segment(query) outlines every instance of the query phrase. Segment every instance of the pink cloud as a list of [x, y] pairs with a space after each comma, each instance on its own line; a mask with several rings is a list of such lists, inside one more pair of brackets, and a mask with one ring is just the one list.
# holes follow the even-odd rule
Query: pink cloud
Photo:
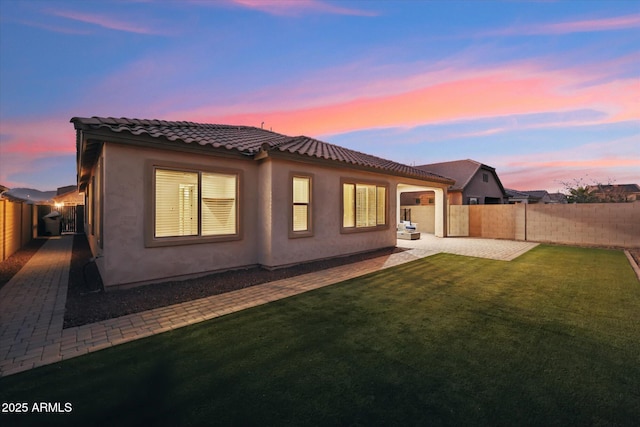
[[104, 28], [112, 30], [134, 33], [138, 34], [155, 35], [165, 34], [163, 32], [147, 27], [139, 21], [134, 22], [130, 22], [120, 19], [116, 19], [101, 15], [84, 13], [75, 11], [53, 10], [49, 10], [48, 13], [55, 16], [66, 18], [72, 20], [94, 25]]
[[[562, 182], [571, 182], [575, 179], [584, 179], [590, 182], [640, 183], [640, 155], [637, 150], [637, 136], [630, 136], [625, 138], [606, 140], [554, 151], [537, 153], [526, 156], [521, 155], [494, 157], [492, 166], [496, 168], [502, 182], [505, 187], [523, 190], [544, 189], [551, 191], [563, 190]], [[531, 189], [533, 182], [536, 188]]]
[[269, 14], [278, 15], [298, 15], [306, 13], [320, 13], [359, 16], [376, 16], [377, 14], [373, 12], [364, 10], [346, 8], [316, 0], [298, 0], [294, 1], [288, 0], [231, 0], [232, 3], [247, 8], [258, 10]]
[[[0, 183], [12, 187], [34, 186], [34, 184], [15, 180], [10, 177], [20, 174], [37, 174], [43, 168], [34, 165], [47, 159], [63, 156], [71, 156], [75, 154], [75, 131], [69, 121], [70, 117], [44, 117], [19, 120], [3, 119], [2, 124], [2, 133], [0, 141]], [[52, 174], [62, 173], [73, 177], [76, 171], [70, 170], [61, 171], [56, 169]], [[52, 184], [48, 181], [47, 188]]]
[[26, 120], [2, 120], [2, 140], [0, 144], [0, 152], [3, 156], [7, 154], [18, 154], [31, 157], [38, 158], [75, 153], [75, 133], [73, 126], [69, 124], [69, 118], [51, 117], [53, 118], [37, 118]]
[[486, 35], [551, 35], [566, 34], [582, 32], [591, 32], [610, 31], [636, 28], [640, 28], [640, 14], [629, 15], [609, 18], [561, 22], [556, 23], [525, 25], [484, 33]]
[[640, 106], [637, 89], [639, 83], [638, 79], [623, 79], [597, 84], [575, 85], [582, 81], [589, 80], [590, 76], [574, 71], [546, 71], [530, 65], [514, 65], [509, 68], [479, 71], [474, 78], [470, 72], [450, 76], [452, 80], [431, 84], [422, 84], [404, 92], [365, 97], [356, 89], [357, 97], [301, 108], [285, 92], [280, 94], [280, 99], [287, 102], [290, 108], [264, 109], [244, 105], [241, 111], [233, 112], [217, 107], [174, 113], [186, 120], [258, 125], [263, 122], [277, 131], [290, 134], [326, 135], [364, 129], [392, 127], [408, 127], [435, 123], [513, 115], [591, 109], [604, 113], [605, 118], [599, 120], [606, 123], [638, 119], [640, 115]]
[[573, 21], [554, 24], [542, 25], [537, 28], [541, 33], [557, 34], [562, 34], [580, 32], [584, 32], [607, 31], [634, 28], [640, 28], [640, 14], [602, 19], [591, 20]]
[[530, 190], [545, 189], [551, 192], [565, 190], [563, 183], [571, 183], [576, 179], [582, 179], [589, 183], [616, 183], [620, 184], [635, 183], [640, 183], [640, 177], [637, 171], [639, 165], [618, 164], [615, 159], [604, 159], [601, 164], [597, 161], [589, 162], [571, 162], [567, 165], [543, 164], [533, 164], [516, 169], [502, 168], [496, 168], [504, 187], [520, 190]]

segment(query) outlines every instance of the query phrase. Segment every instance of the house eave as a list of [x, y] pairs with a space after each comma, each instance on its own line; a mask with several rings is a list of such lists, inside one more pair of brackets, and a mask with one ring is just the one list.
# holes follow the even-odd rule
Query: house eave
[[78, 134], [80, 150], [78, 164], [78, 185], [81, 191], [85, 190], [93, 168], [100, 154], [102, 147], [105, 143], [154, 149], [167, 150], [185, 153], [195, 153], [203, 155], [245, 160], [251, 159], [251, 156], [243, 153], [237, 150], [218, 147], [213, 147], [209, 145], [200, 145], [196, 143], [188, 143], [181, 141], [171, 141], [163, 137], [140, 136], [123, 134], [116, 134], [107, 130], [102, 131], [101, 129], [93, 130], [88, 131], [84, 130], [77, 130]]
[[404, 173], [397, 171], [381, 168], [362, 165], [345, 161], [336, 160], [287, 152], [278, 150], [265, 150], [263, 149], [253, 157], [257, 160], [262, 160], [270, 158], [279, 159], [318, 165], [326, 167], [345, 169], [343, 168], [353, 169], [365, 172], [414, 179], [422, 181], [433, 182], [444, 185], [452, 185], [455, 181], [444, 177], [426, 176], [418, 174]]

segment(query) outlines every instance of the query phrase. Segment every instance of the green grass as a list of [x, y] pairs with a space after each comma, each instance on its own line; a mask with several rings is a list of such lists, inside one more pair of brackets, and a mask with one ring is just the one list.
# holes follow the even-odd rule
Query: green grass
[[640, 416], [640, 285], [622, 252], [541, 245], [511, 263], [442, 254], [253, 309], [64, 362], [0, 379], [0, 402], [72, 402], [72, 414], [0, 416], [0, 425], [43, 424], [80, 425], [455, 425], [636, 425]]

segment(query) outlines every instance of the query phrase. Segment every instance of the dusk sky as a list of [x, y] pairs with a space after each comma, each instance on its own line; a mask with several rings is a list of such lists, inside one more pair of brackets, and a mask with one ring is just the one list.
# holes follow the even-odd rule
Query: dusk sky
[[346, 1], [311, 0], [35, 1], [0, 0], [0, 185], [48, 190], [75, 183], [75, 132], [69, 120], [74, 116], [105, 116], [261, 126], [290, 136], [304, 135], [411, 165], [470, 158], [495, 167], [505, 187], [521, 190], [562, 190], [561, 181], [640, 183], [640, 1]]

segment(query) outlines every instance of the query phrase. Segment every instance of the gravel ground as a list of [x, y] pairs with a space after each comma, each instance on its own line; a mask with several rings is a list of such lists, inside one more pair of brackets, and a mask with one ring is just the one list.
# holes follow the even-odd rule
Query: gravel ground
[[46, 239], [34, 239], [28, 243], [21, 249], [19, 250], [4, 261], [0, 262], [0, 289], [22, 268], [37, 251], [46, 241]]
[[304, 264], [272, 271], [256, 268], [218, 273], [195, 279], [154, 284], [131, 289], [108, 292], [89, 292], [101, 288], [97, 271], [92, 263], [84, 268], [91, 255], [85, 235], [75, 235], [74, 241], [64, 322], [64, 328], [81, 325], [192, 300], [294, 276], [376, 257], [388, 255], [402, 249], [392, 248], [341, 258]]

